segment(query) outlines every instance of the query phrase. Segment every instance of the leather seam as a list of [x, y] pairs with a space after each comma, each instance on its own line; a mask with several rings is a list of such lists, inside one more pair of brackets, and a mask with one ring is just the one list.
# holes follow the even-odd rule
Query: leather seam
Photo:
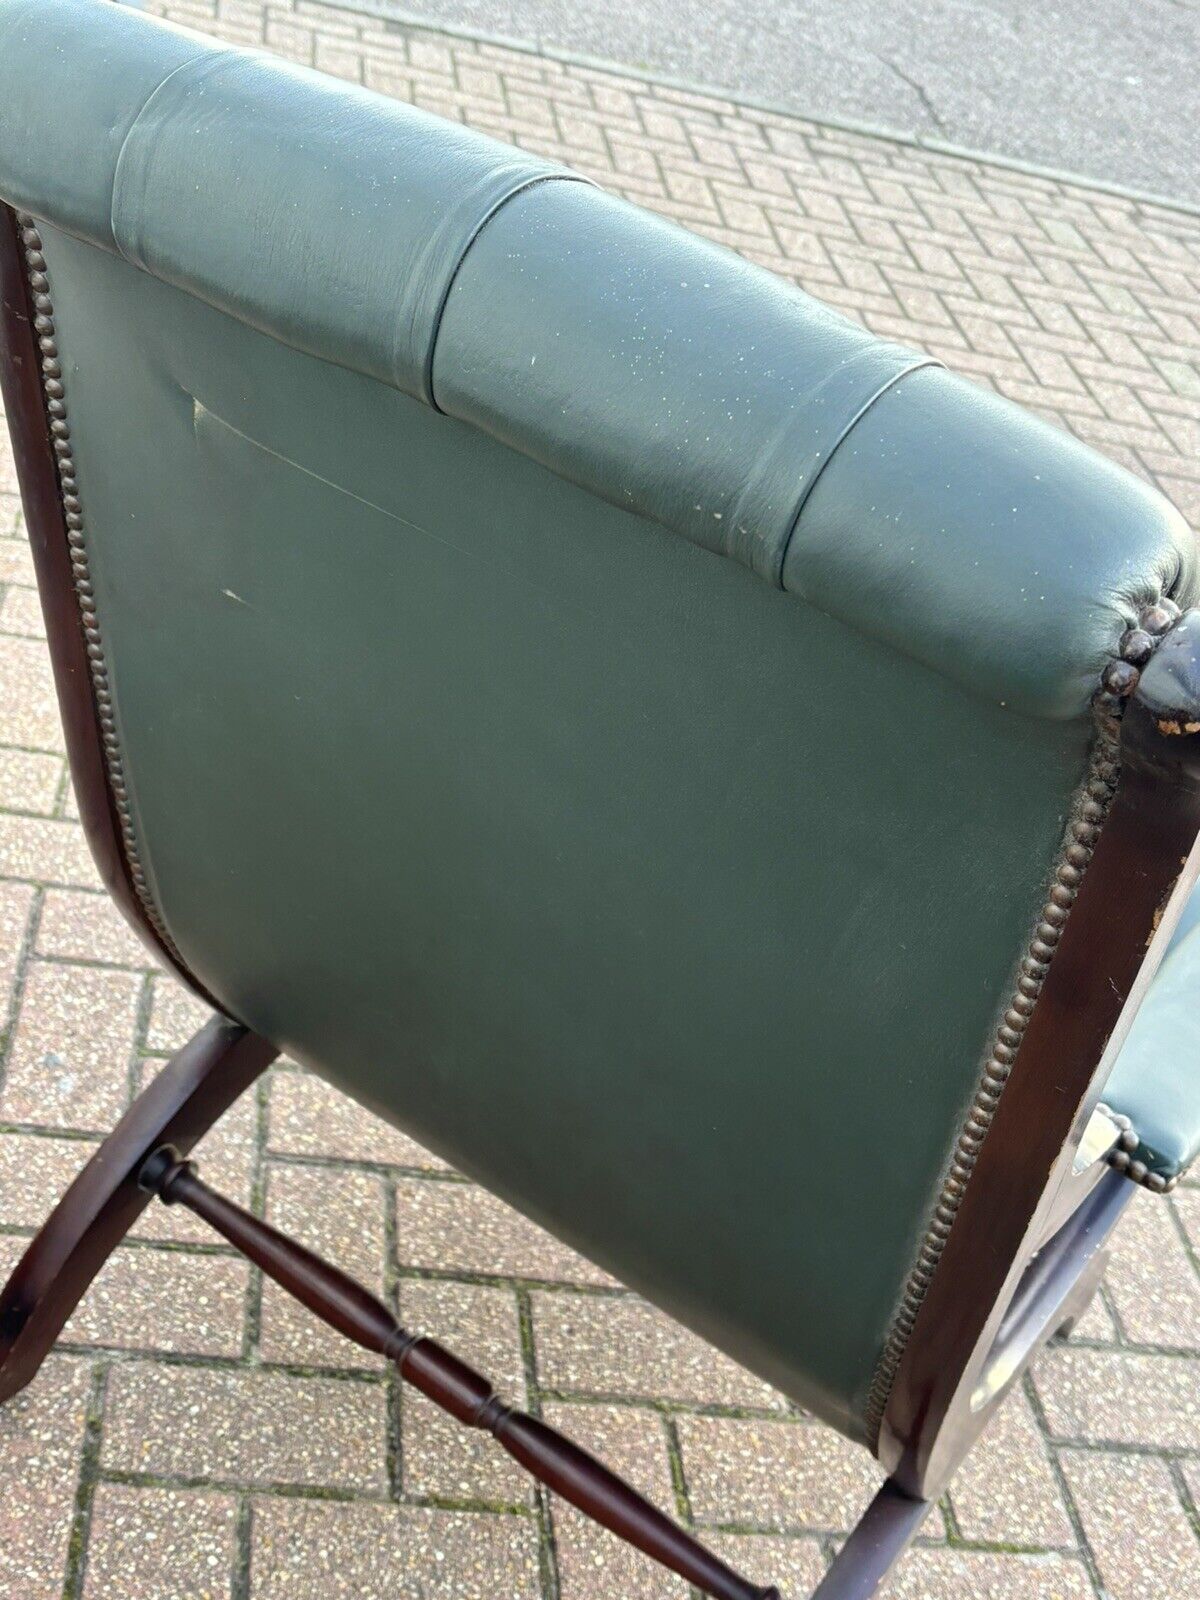
[[915, 372], [929, 368], [944, 368], [944, 363], [932, 356], [917, 357], [900, 371], [892, 375], [866, 400], [845, 425], [819, 465], [816, 472], [802, 490], [799, 500], [791, 517], [779, 552], [774, 580], [776, 586], [783, 590], [783, 575], [789, 550], [808, 501], [824, 473], [839, 450], [859, 423], [881, 398], [898, 383]]
[[146, 98], [131, 122], [122, 141], [114, 166], [112, 188], [110, 199], [110, 230], [117, 253], [130, 264], [145, 269], [143, 263], [132, 256], [123, 248], [117, 226], [117, 206], [123, 165], [130, 142], [146, 114], [157, 97], [176, 76], [195, 65], [197, 61], [214, 59], [231, 52], [207, 46], [179, 64], [163, 77]]
[[444, 314], [452, 290], [468, 254], [487, 226], [511, 200], [535, 187], [552, 182], [574, 182], [596, 187], [593, 181], [580, 174], [565, 171], [559, 172], [543, 172], [527, 176], [492, 203], [475, 224], [464, 242], [453, 265], [448, 273], [435, 310], [422, 377], [422, 385], [430, 407], [440, 415], [449, 415], [439, 404], [435, 395], [433, 377], [437, 346]]

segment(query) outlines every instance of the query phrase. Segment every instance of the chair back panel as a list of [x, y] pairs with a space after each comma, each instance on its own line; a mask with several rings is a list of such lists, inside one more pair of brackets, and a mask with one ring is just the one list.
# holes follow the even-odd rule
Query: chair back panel
[[849, 1432], [861, 1432], [862, 1398], [1032, 921], [1087, 752], [1088, 724], [1018, 718], [766, 584], [744, 568], [605, 503], [501, 444], [373, 380], [292, 350], [99, 250], [43, 228], [97, 599], [141, 855], [170, 934], [190, 966], [224, 1005]]
[[1179, 516], [1159, 495], [1055, 429], [853, 324], [778, 279], [527, 154], [345, 85], [157, 23], [104, 0], [0, 0], [0, 197], [39, 218], [86, 553], [134, 851], [157, 917], [191, 973], [232, 1013], [405, 1128], [852, 1436], [870, 1438], [888, 1368], [882, 1358], [1045, 894], [1092, 745], [1091, 695], [1124, 630], [1163, 593], [1197, 599], [1197, 552]]

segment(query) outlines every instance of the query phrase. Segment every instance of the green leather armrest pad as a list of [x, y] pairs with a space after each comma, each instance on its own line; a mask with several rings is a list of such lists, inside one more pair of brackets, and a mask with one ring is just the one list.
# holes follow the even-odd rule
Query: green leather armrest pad
[[1191, 898], [1157, 976], [1137, 1016], [1103, 1093], [1107, 1105], [1130, 1118], [1140, 1141], [1134, 1158], [1169, 1180], [1185, 1173], [1200, 1152], [1200, 894], [1197, 890]]
[[491, 434], [594, 494], [724, 556], [999, 704], [1045, 718], [1082, 715], [1100, 670], [1142, 605], [1168, 590], [1186, 606], [1198, 599], [1195, 545], [1180, 517], [1159, 494], [1071, 439], [931, 365], [928, 358], [881, 340], [776, 277], [685, 231], [571, 178], [563, 169], [401, 104], [269, 57], [217, 44], [101, 0], [0, 0], [0, 195], [296, 349], [387, 383]]

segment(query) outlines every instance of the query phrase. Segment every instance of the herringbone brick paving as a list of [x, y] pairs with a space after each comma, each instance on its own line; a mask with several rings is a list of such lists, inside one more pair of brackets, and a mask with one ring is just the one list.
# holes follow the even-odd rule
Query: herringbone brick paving
[[[681, 1596], [684, 1589], [531, 1488], [488, 1444], [458, 1431], [294, 1310], [193, 1222], [159, 1210], [114, 1257], [40, 1380], [0, 1416], [0, 1600], [383, 1599], [605, 1600]], [[149, 8], [238, 41], [261, 44], [569, 161], [606, 185], [726, 243], [859, 317], [1051, 416], [1162, 487], [1200, 525], [1200, 221], [1183, 213], [478, 41], [395, 25], [303, 0], [159, 0]], [[203, 1160], [213, 1180], [397, 1297], [405, 1319], [447, 1339], [530, 1404], [600, 1450], [663, 1505], [700, 1526], [749, 1574], [807, 1595], [878, 1477], [868, 1459], [318, 1080], [284, 1064], [209, 1137]], [[1104, 1294], [1069, 1343], [1052, 1349], [997, 1421], [891, 1586], [896, 1599], [1097, 1600], [1200, 1594], [1200, 1186], [1137, 1200]], [[201, 1015], [125, 930], [101, 893], [73, 812], [10, 456], [0, 448], [0, 1271], [15, 1257], [51, 1202], [142, 1081]]]

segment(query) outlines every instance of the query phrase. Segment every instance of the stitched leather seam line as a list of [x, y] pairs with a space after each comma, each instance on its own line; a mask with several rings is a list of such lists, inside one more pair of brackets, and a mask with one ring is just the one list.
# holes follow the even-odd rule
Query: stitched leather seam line
[[595, 188], [593, 181], [579, 174], [564, 170], [560, 172], [546, 172], [533, 174], [520, 181], [491, 205], [478, 220], [465, 240], [454, 264], [448, 273], [434, 314], [422, 379], [424, 393], [431, 408], [441, 414], [446, 415], [436, 398], [433, 381], [434, 361], [444, 313], [454, 285], [469, 252], [486, 227], [511, 200], [535, 187], [546, 183], [563, 181], [582, 183]]
[[776, 566], [775, 581], [778, 587], [783, 588], [783, 574], [788, 553], [808, 500], [837, 452], [869, 410], [894, 386], [914, 372], [933, 367], [942, 368], [945, 364], [933, 357], [916, 356], [910, 364], [887, 379], [862, 405], [846, 424], [818, 467], [817, 471], [804, 487], [789, 524], [787, 533], [782, 543]]
[[219, 48], [208, 47], [198, 50], [197, 54], [180, 63], [163, 77], [147, 97], [131, 122], [122, 141], [113, 170], [113, 180], [110, 201], [110, 230], [116, 250], [121, 257], [137, 267], [145, 265], [125, 252], [118, 234], [117, 215], [117, 200], [121, 185], [122, 168], [130, 141], [156, 98], [175, 77], [201, 60], [209, 60], [231, 53]]

